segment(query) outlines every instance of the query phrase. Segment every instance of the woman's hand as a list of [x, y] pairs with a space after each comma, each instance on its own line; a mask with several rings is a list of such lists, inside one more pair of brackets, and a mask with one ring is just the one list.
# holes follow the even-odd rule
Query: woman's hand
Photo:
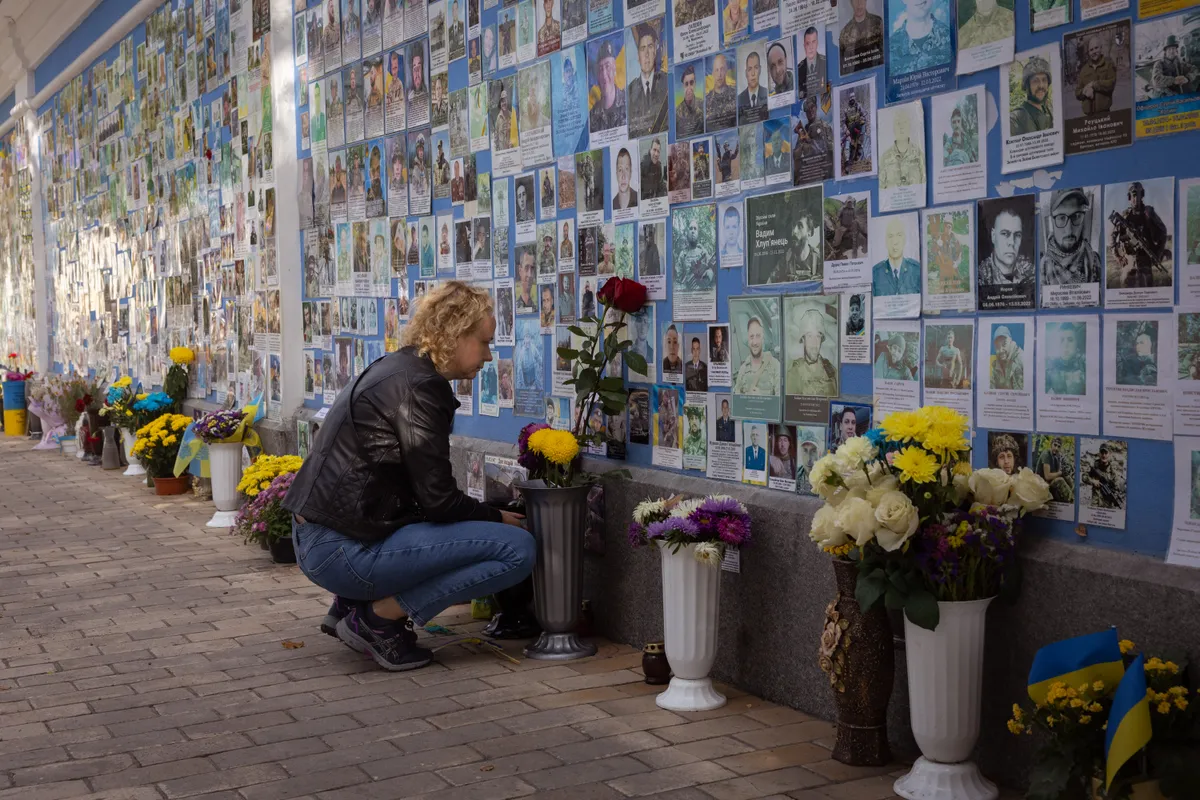
[[524, 528], [524, 515], [501, 509], [502, 521], [506, 524], [512, 525], [517, 527]]

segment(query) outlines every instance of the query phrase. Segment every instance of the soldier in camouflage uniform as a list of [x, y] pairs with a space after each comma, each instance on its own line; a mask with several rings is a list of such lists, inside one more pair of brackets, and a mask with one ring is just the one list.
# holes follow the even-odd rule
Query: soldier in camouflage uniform
[[1023, 65], [1022, 85], [1026, 98], [1021, 105], [1010, 111], [1010, 132], [1013, 136], [1027, 134], [1050, 129], [1054, 124], [1052, 107], [1049, 98], [1051, 79], [1050, 64], [1041, 56], [1030, 56]]
[[1111, 59], [1104, 54], [1103, 43], [1098, 35], [1093, 35], [1087, 43], [1088, 61], [1081, 69], [1076, 80], [1075, 95], [1080, 101], [1085, 115], [1104, 113], [1111, 109], [1117, 78], [1117, 70]]
[[1130, 184], [1127, 195], [1129, 202], [1127, 209], [1120, 214], [1124, 225], [1113, 225], [1111, 232], [1111, 246], [1114, 254], [1121, 266], [1122, 285], [1126, 287], [1149, 287], [1154, 285], [1154, 267], [1164, 267], [1163, 261], [1169, 261], [1170, 251], [1166, 249], [1168, 234], [1166, 225], [1153, 207], [1144, 203], [1145, 190], [1141, 182], [1136, 181]]
[[676, 132], [678, 137], [684, 138], [704, 132], [704, 114], [703, 103], [698, 100], [695, 91], [697, 83], [697, 77], [694, 65], [689, 65], [684, 68], [681, 79], [684, 90], [684, 98], [676, 106]]
[[1186, 94], [1196, 91], [1200, 72], [1197, 67], [1180, 58], [1178, 41], [1175, 35], [1168, 35], [1164, 45], [1162, 57], [1154, 62], [1151, 83], [1152, 94], [1157, 97]]
[[802, 355], [792, 360], [786, 373], [785, 386], [787, 394], [828, 397], [836, 397], [838, 393], [838, 371], [830, 361], [821, 354], [821, 347], [826, 337], [821, 311], [809, 307], [800, 317], [795, 332], [802, 346]]
[[910, 139], [910, 119], [907, 110], [899, 109], [894, 116], [894, 143], [885, 150], [880, 159], [879, 176], [879, 188], [884, 189], [922, 184], [926, 182], [924, 154], [922, 148], [913, 145]]
[[737, 370], [734, 380], [732, 390], [734, 394], [743, 394], [769, 396], [779, 396], [780, 365], [773, 354], [764, 348], [764, 328], [758, 317], [751, 317], [747, 323], [747, 342], [749, 354]]
[[974, 15], [959, 27], [958, 48], [960, 53], [964, 50], [1012, 37], [1015, 32], [1015, 20], [1013, 11], [997, 5], [995, 0], [978, 0]]
[[[839, 36], [839, 43], [842, 75], [849, 74], [857, 70], [882, 64], [883, 22], [881, 16], [870, 13], [866, 10], [866, 0], [850, 0], [854, 15], [843, 27]], [[872, 50], [878, 50], [878, 57], [869, 57]]]
[[600, 46], [596, 61], [596, 81], [601, 94], [591, 109], [589, 115], [590, 130], [594, 132], [608, 130], [626, 123], [626, 111], [625, 90], [616, 85], [616, 56], [610, 43], [605, 41]]
[[713, 90], [705, 97], [707, 126], [708, 131], [733, 126], [736, 122], [736, 89], [728, 84], [728, 63], [725, 55], [719, 53], [713, 57], [712, 68]]

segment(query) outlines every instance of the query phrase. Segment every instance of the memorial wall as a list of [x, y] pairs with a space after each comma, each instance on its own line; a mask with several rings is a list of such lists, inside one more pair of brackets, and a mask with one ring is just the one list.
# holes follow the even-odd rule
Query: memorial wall
[[[637, 278], [653, 300], [629, 324], [645, 375], [616, 364], [629, 389], [626, 414], [589, 420], [608, 440], [593, 455], [807, 495], [809, 465], [895, 408], [948, 404], [972, 419], [976, 466], [1034, 469], [1049, 481], [1055, 501], [1033, 530], [1083, 545], [1113, 546], [1200, 566], [1200, 181], [1195, 152], [1200, 124], [1200, 10], [1185, 2], [948, 0], [813, 2], [809, 0], [325, 0], [293, 8], [291, 59], [280, 61], [269, 1], [168, 2], [37, 111], [54, 363], [59, 370], [88, 369], [158, 383], [171, 345], [197, 348], [193, 397], [219, 402], [267, 396], [270, 416], [289, 425], [295, 409], [283, 392], [285, 363], [303, 365], [301, 442], [316, 417], [372, 362], [398, 347], [415, 303], [441, 280], [461, 279], [488, 287], [497, 303], [496, 357], [475, 381], [458, 384], [457, 434], [509, 442], [533, 418], [569, 425], [572, 364], [556, 355], [612, 277]], [[6, 204], [0, 229], [8, 347], [28, 328], [12, 321], [32, 274]], [[0, 141], [4, 204], [27, 163], [12, 135]], [[298, 190], [277, 193], [276, 156]], [[288, 281], [301, 282], [300, 314], [287, 307]], [[276, 138], [281, 114], [294, 119], [295, 141]], [[303, 361], [284, 358], [302, 339]], [[279, 81], [295, 89], [280, 103]]]

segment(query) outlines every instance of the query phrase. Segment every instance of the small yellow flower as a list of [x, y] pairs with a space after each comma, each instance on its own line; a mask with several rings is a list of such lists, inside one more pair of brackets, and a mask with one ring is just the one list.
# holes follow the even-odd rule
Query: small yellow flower
[[1020, 722], [1014, 719], [1007, 722], [1008, 730], [1013, 734], [1018, 735], [1025, 732], [1025, 726]]
[[910, 446], [903, 449], [895, 457], [893, 461], [893, 467], [900, 471], [902, 480], [917, 483], [928, 483], [935, 479], [938, 465], [936, 459], [926, 451], [919, 448]]
[[1130, 640], [1125, 639], [1119, 642], [1120, 651], [1122, 655], [1127, 655], [1135, 649], [1134, 643]]
[[1171, 709], [1171, 705], [1166, 702], [1160, 702], [1156, 707], [1156, 711], [1160, 714], [1165, 715], [1169, 713]]
[[1101, 712], [1103, 707], [1097, 702], [1093, 702], [1088, 706], [1087, 710], [1092, 713], [1097, 713]]
[[1019, 704], [1014, 703], [1012, 707], [1013, 718], [1018, 721], [1023, 721], [1023, 710]]
[[562, 466], [568, 466], [579, 454], [579, 445], [574, 435], [568, 431], [548, 429], [541, 429], [531, 434], [528, 440], [528, 445], [530, 449], [546, 458], [553, 463]]
[[1092, 685], [1092, 689], [1093, 693], [1098, 694], [1104, 691], [1105, 685], [1102, 680], [1095, 680]]
[[1081, 715], [1079, 718], [1079, 722], [1084, 725], [1089, 724], [1092, 719], [1090, 715]]
[[1070, 700], [1070, 706], [1073, 708], [1082, 708], [1084, 705], [1084, 701], [1078, 698]]

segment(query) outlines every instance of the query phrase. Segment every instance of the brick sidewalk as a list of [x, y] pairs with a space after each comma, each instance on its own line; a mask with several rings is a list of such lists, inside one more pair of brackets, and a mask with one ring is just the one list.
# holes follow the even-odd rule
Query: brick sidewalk
[[[477, 800], [532, 796], [549, 800], [604, 800], [632, 796], [682, 800], [767, 798], [877, 800], [893, 796], [888, 771], [849, 768], [829, 759], [832, 725], [727, 688], [731, 703], [716, 712], [680, 714], [660, 710], [640, 674], [640, 653], [627, 646], [603, 643], [598, 657], [566, 666], [524, 661], [518, 666], [455, 646], [440, 652], [439, 663], [413, 673], [390, 675], [315, 628], [330, 598], [292, 566], [273, 565], [266, 554], [219, 529], [204, 528], [213, 505], [187, 497], [157, 498], [141, 482], [45, 452], [30, 452], [27, 439], [0, 439], [0, 800], [167, 800], [189, 796], [225, 800], [387, 800], [412, 797]], [[469, 617], [458, 607], [438, 622], [471, 630]]]

